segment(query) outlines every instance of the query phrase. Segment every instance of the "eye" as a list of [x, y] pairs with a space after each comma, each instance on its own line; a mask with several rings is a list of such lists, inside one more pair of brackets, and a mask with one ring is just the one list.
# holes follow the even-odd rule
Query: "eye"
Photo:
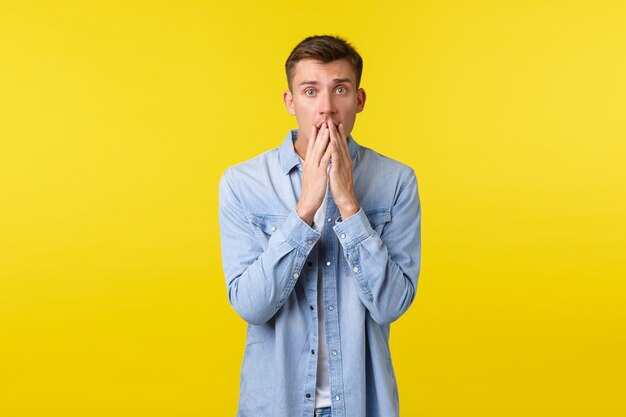
[[345, 94], [347, 91], [348, 90], [344, 87], [339, 87], [336, 89], [337, 93], [341, 94]]
[[306, 89], [305, 91], [305, 95], [310, 96], [314, 96], [315, 94], [315, 90], [313, 89]]

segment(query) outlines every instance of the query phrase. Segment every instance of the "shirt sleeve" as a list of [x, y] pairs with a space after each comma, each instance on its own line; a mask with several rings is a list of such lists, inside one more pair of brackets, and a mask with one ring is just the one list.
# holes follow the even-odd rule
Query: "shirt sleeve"
[[219, 221], [223, 268], [225, 275], [229, 301], [237, 313], [246, 321], [252, 324], [263, 324], [273, 317], [285, 302], [294, 288], [304, 263], [309, 254], [319, 239], [321, 235], [301, 219], [293, 209], [280, 227], [271, 236], [265, 249], [255, 234], [253, 227], [246, 214], [234, 184], [233, 176], [228, 169], [221, 178], [219, 186]]
[[343, 248], [345, 257], [358, 288], [360, 298], [374, 320], [380, 324], [388, 324], [399, 318], [410, 306], [415, 296], [420, 268], [421, 250], [421, 208], [415, 174], [412, 172], [410, 177], [405, 180], [391, 209], [391, 219], [383, 228], [380, 237], [374, 230], [362, 208], [355, 214], [336, 224], [333, 228]]

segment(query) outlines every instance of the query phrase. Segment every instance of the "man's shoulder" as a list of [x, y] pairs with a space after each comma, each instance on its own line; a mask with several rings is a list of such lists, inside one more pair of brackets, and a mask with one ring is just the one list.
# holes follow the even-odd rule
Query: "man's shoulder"
[[284, 174], [280, 161], [280, 148], [275, 148], [264, 152], [252, 158], [228, 167], [224, 172], [219, 183], [220, 204], [235, 204], [247, 212], [257, 211], [264, 212], [273, 212], [277, 209], [276, 204], [281, 201], [281, 196], [278, 195], [279, 191], [287, 189], [289, 185], [289, 176]]
[[401, 195], [410, 188], [412, 184], [417, 182], [414, 170], [409, 165], [366, 147], [361, 147], [358, 157], [355, 176], [355, 190], [360, 200], [360, 204], [366, 212], [379, 212], [384, 209], [391, 211]]
[[408, 165], [400, 161], [369, 148], [361, 145], [360, 148], [360, 158], [364, 168], [371, 172], [375, 172], [380, 177], [392, 175], [401, 178], [406, 178], [415, 175], [414, 169]]
[[227, 168], [224, 173], [223, 176], [230, 179], [245, 178], [258, 178], [269, 173], [270, 170], [277, 170], [280, 168], [279, 163], [279, 148], [273, 148], [251, 158], [235, 164]]

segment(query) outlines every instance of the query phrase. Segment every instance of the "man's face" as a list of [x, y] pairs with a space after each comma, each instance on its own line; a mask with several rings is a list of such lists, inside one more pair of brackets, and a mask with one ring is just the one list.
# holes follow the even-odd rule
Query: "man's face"
[[311, 59], [305, 59], [298, 62], [295, 67], [292, 80], [291, 91], [286, 91], [283, 97], [289, 113], [295, 115], [298, 123], [299, 136], [303, 135], [307, 140], [314, 125], [318, 130], [324, 121], [337, 125], [342, 122], [345, 134], [349, 135], [354, 125], [357, 113], [362, 112], [365, 102], [365, 90], [356, 88], [356, 73], [348, 61], [344, 59], [324, 63]]

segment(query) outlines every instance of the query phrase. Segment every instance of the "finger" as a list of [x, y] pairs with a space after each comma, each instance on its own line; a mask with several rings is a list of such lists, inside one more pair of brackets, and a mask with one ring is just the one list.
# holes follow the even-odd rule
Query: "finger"
[[339, 144], [340, 140], [339, 133], [336, 128], [333, 122], [332, 124], [332, 121], [329, 125], [330, 135], [330, 141], [335, 144], [335, 152], [339, 151], [338, 156], [338, 157], [342, 157], [342, 155], [340, 151], [340, 146]]
[[339, 140], [339, 133], [335, 125], [331, 120], [329, 124], [330, 134], [330, 136], [332, 140]]
[[343, 123], [339, 125], [339, 130], [341, 135], [343, 139], [344, 148], [343, 148], [345, 153], [345, 157], [348, 161], [348, 162], [352, 163], [352, 158], [350, 154], [349, 141], [349, 134], [345, 131]]
[[329, 146], [331, 157], [332, 164], [337, 170], [341, 165], [341, 155], [339, 151], [337, 142], [333, 141]]
[[[332, 154], [333, 150], [335, 147], [333, 143], [331, 142], [326, 149], [320, 161], [320, 166], [327, 167], [332, 158]], [[331, 165], [331, 170], [332, 168], [332, 163]]]
[[329, 130], [327, 125], [323, 124], [321, 128], [315, 143], [313, 150], [313, 163], [317, 166], [319, 166], [321, 158], [322, 158], [328, 146], [329, 140]]
[[308, 139], [307, 149], [306, 152], [305, 159], [309, 159], [309, 158], [312, 154], [312, 150], [314, 145], [317, 134], [317, 130], [316, 126], [312, 126], [311, 133]]
[[337, 150], [338, 154], [341, 159], [349, 158], [349, 154], [347, 148], [347, 142], [345, 137], [343, 133], [343, 125], [340, 123], [338, 127], [339, 130], [336, 130], [336, 134]]
[[[317, 162], [319, 158], [319, 150], [318, 148], [320, 140], [323, 134], [324, 127], [323, 123], [317, 130], [316, 135], [311, 146], [311, 162]], [[316, 163], [313, 164], [316, 165]]]
[[348, 139], [346, 134], [345, 133], [344, 128], [342, 123], [341, 122], [338, 126], [339, 136], [340, 134], [341, 139], [343, 139], [347, 145], [347, 139]]

